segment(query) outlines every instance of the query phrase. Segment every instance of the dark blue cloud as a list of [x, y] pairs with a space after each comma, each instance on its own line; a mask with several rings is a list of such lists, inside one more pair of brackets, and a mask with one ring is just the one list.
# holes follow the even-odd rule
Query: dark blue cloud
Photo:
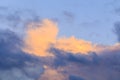
[[69, 78], [69, 80], [86, 80], [84, 79], [79, 76], [70, 75]]
[[[21, 49], [22, 43], [23, 45], [22, 39], [21, 39], [13, 32], [9, 30], [4, 30], [6, 31], [0, 31], [0, 72], [4, 71], [5, 75], [7, 79], [7, 74], [9, 74], [5, 71], [9, 71], [11, 72], [10, 76], [11, 74], [11, 79], [8, 80], [13, 80], [15, 76], [13, 75], [16, 75], [16, 80], [20, 79], [18, 78], [17, 77], [17, 71], [16, 74], [11, 73], [13, 72], [15, 73], [14, 71], [16, 68], [19, 72], [18, 76], [19, 75], [21, 74], [22, 76], [21, 75], [22, 80], [29, 80], [30, 77], [32, 79], [30, 80], [34, 80], [37, 79], [42, 71], [42, 64], [40, 64], [39, 59], [37, 57], [24, 53]], [[5, 77], [2, 77], [2, 75], [0, 76], [2, 80], [4, 80], [4, 79], [6, 80]]]
[[[111, 51], [107, 50], [104, 52], [97, 54], [99, 53], [96, 53], [92, 52], [87, 54], [89, 55], [79, 54], [81, 53], [77, 54], [69, 53], [67, 52], [55, 49], [52, 49], [52, 51], [55, 55], [54, 64], [53, 62], [52, 67], [53, 67], [57, 69], [61, 68], [60, 67], [64, 69], [63, 72], [65, 72], [66, 75], [67, 73], [70, 77], [69, 76], [69, 80], [108, 80], [106, 79], [113, 80], [119, 80], [120, 78], [119, 76], [120, 72], [120, 50]], [[70, 75], [74, 74], [74, 76], [70, 76]]]
[[87, 66], [92, 65], [94, 65], [92, 64], [97, 65], [100, 63], [100, 58], [97, 54], [93, 52], [89, 53], [89, 55], [79, 54], [81, 53], [77, 54], [70, 53], [63, 51], [59, 50], [54, 48], [55, 49], [51, 49], [52, 53], [54, 53], [55, 57], [54, 62], [54, 66], [57, 67], [62, 66], [66, 66], [70, 63], [74, 63], [84, 65], [89, 65]]
[[8, 31], [3, 32], [5, 31], [1, 31], [0, 34], [0, 39], [1, 37], [0, 42], [0, 66], [1, 64], [0, 68], [3, 69], [9, 69], [13, 67], [20, 67], [24, 65], [24, 60], [25, 60], [29, 61], [29, 57], [21, 51], [19, 47], [20, 47], [21, 43], [21, 41], [14, 33], [7, 30]]

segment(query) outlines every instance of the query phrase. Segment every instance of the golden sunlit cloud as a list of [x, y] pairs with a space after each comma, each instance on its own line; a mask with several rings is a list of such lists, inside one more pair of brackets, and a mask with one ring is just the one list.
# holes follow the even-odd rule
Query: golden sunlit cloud
[[55, 42], [57, 33], [58, 33], [58, 30], [56, 24], [51, 21], [47, 19], [46, 19], [41, 22], [43, 23], [37, 23], [37, 25], [32, 23], [33, 24], [31, 24], [28, 26], [27, 35], [25, 38], [25, 43], [26, 45], [23, 49], [25, 52], [39, 56], [50, 56], [53, 54], [49, 54], [47, 51], [48, 47], [49, 49], [50, 44], [53, 44]]
[[87, 54], [89, 52], [93, 51], [94, 48], [93, 47], [92, 43], [87, 41], [77, 39], [73, 36], [74, 37], [66, 38], [62, 38], [58, 39], [55, 45], [55, 48], [57, 48], [61, 50], [63, 50], [69, 52], [76, 53], [74, 54], [80, 53]]
[[[77, 39], [73, 36], [69, 38], [64, 37], [60, 38], [57, 38], [58, 31], [58, 27], [57, 27], [56, 23], [53, 22], [53, 21], [46, 19], [45, 18], [42, 22], [38, 23], [32, 23], [28, 25], [28, 29], [26, 33], [27, 34], [24, 41], [25, 43], [25, 45], [23, 49], [25, 52], [38, 56], [43, 56], [41, 57], [50, 56], [55, 56], [51, 53], [47, 51], [52, 47], [55, 47], [54, 48], [68, 52], [70, 52], [74, 54], [88, 54], [90, 52], [94, 52], [101, 53], [103, 51], [113, 50], [119, 48], [120, 46], [120, 45], [109, 46], [105, 46], [101, 45], [93, 44], [89, 41], [81, 40], [82, 39]], [[51, 45], [52, 43], [52, 46]]]

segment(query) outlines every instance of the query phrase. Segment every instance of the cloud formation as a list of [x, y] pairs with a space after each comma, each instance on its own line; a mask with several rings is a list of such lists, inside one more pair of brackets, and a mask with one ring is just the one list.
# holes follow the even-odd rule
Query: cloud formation
[[77, 54], [75, 53], [80, 53], [87, 54], [89, 52], [95, 51], [93, 50], [94, 48], [94, 44], [93, 46], [91, 42], [78, 39], [77, 40], [74, 36], [69, 38], [63, 37], [65, 38], [57, 38], [58, 30], [56, 23], [55, 23], [50, 20], [46, 19], [41, 22], [39, 23], [33, 23], [28, 25], [28, 28], [27, 33], [25, 38], [25, 42], [26, 44], [23, 50], [31, 54], [34, 54], [38, 56], [48, 56], [53, 54], [49, 54], [48, 51], [51, 47], [54, 47], [61, 50], [74, 53]]
[[54, 47], [61, 50], [68, 52], [75, 53], [75, 54], [80, 53], [86, 54], [92, 51], [93, 51], [93, 46], [91, 42], [83, 40], [77, 39], [73, 36], [74, 37], [66, 38], [61, 38], [57, 39], [56, 43]]
[[48, 56], [52, 55], [48, 53], [47, 50], [49, 49], [50, 45], [54, 44], [56, 40], [56, 38], [58, 31], [56, 24], [47, 19], [46, 19], [41, 22], [43, 23], [38, 23], [36, 27], [36, 23], [35, 25], [34, 23], [29, 25], [29, 27], [27, 31], [27, 34], [25, 40], [26, 45], [24, 49], [24, 51], [28, 53], [37, 55], [38, 56]]
[[[75, 38], [74, 36], [69, 38], [65, 37], [57, 37], [58, 31], [57, 24], [50, 20], [46, 19], [45, 19], [40, 22], [34, 22], [30, 23], [27, 27], [27, 30], [25, 36], [21, 38], [14, 32], [9, 30], [5, 30], [5, 31], [0, 30], [0, 79], [3, 80], [15, 80], [13, 79], [20, 80], [119, 80], [120, 78], [119, 73], [120, 75], [120, 43], [117, 43], [111, 46], [98, 44], [92, 44], [92, 42], [79, 39]], [[118, 32], [116, 28], [116, 32], [119, 36], [119, 30]]]
[[[83, 39], [78, 39], [73, 36], [68, 38], [66, 37], [60, 37], [58, 38], [57, 36], [58, 32], [58, 28], [56, 23], [48, 19], [45, 19], [40, 22], [34, 23], [34, 22], [28, 25], [28, 27], [24, 41], [25, 45], [26, 46], [22, 49], [28, 53], [37, 55], [38, 56], [49, 56], [53, 54], [48, 52], [50, 48], [55, 48], [63, 51], [68, 52], [75, 54], [87, 54], [91, 52], [95, 52], [99, 53], [106, 50], [110, 49], [111, 50], [118, 49], [119, 45], [118, 43], [118, 45], [116, 44], [112, 46], [103, 45], [95, 44], [91, 43], [93, 42], [82, 40]], [[119, 30], [118, 28], [120, 27], [116, 27], [116, 33], [118, 36], [119, 39]]]
[[42, 66], [39, 62], [39, 60], [35, 57], [27, 54], [21, 50], [22, 43], [23, 43], [21, 39], [13, 32], [9, 30], [1, 31], [0, 29], [0, 79], [3, 80], [34, 80], [38, 78], [40, 74], [41, 72], [42, 74], [43, 69], [42, 71]]

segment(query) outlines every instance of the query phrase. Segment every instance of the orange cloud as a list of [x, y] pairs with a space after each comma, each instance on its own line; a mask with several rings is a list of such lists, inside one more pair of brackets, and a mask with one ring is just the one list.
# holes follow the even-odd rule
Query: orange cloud
[[25, 52], [39, 56], [49, 56], [53, 55], [49, 53], [46, 51], [50, 48], [50, 44], [54, 44], [54, 46], [55, 48], [69, 52], [76, 53], [74, 54], [79, 53], [81, 53], [86, 54], [91, 51], [93, 51], [93, 46], [91, 42], [86, 41], [77, 39], [74, 37], [66, 38], [62, 38], [56, 39], [56, 38], [58, 31], [57, 25], [53, 22], [47, 19], [46, 19], [41, 22], [43, 23], [32, 23], [28, 26], [27, 35], [25, 38], [25, 42], [26, 46], [23, 49]]
[[73, 36], [69, 38], [64, 37], [60, 38], [57, 39], [58, 29], [56, 23], [55, 23], [50, 20], [46, 19], [44, 20], [40, 23], [32, 23], [28, 25], [28, 29], [26, 33], [27, 34], [24, 41], [25, 43], [25, 45], [23, 49], [25, 52], [36, 55], [37, 56], [54, 56], [53, 54], [48, 52], [47, 50], [49, 50], [51, 46], [52, 43], [52, 47], [56, 48], [60, 50], [67, 51], [65, 52], [70, 52], [74, 54], [88, 54], [90, 52], [94, 52], [101, 53], [103, 51], [116, 50], [114, 49], [120, 48], [120, 45], [108, 46], [98, 45], [94, 44], [94, 46], [91, 42], [79, 39], [77, 39]]
[[47, 19], [46, 19], [41, 22], [43, 23], [35, 23], [35, 24], [33, 23], [28, 26], [27, 34], [25, 38], [25, 45], [26, 45], [23, 49], [25, 52], [39, 56], [50, 56], [52, 55], [47, 52], [47, 51], [49, 48], [50, 44], [53, 44], [55, 42], [57, 33], [58, 33], [58, 29], [56, 25], [56, 24], [51, 21]]
[[75, 54], [79, 53], [88, 54], [86, 53], [90, 52], [94, 50], [92, 43], [87, 41], [76, 39], [75, 37], [72, 37], [68, 38], [61, 38], [56, 41], [55, 48], [69, 52], [71, 52]]

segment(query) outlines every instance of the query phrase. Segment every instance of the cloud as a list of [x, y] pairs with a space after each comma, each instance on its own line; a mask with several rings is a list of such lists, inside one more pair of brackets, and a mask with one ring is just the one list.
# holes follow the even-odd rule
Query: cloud
[[9, 30], [1, 31], [0, 29], [0, 79], [3, 80], [15, 80], [13, 79], [20, 80], [33, 80], [37, 79], [42, 72], [43, 71], [42, 66], [42, 64], [40, 64], [38, 59], [35, 57], [27, 54], [21, 50], [22, 43], [23, 43], [21, 39], [13, 32]]
[[69, 80], [85, 80], [79, 76], [70, 75]]
[[53, 69], [47, 66], [44, 66], [45, 70], [43, 74], [41, 75], [39, 80], [66, 80], [67, 78], [68, 77], [64, 77], [66, 76], [64, 75], [59, 71], [58, 71], [55, 69]]
[[47, 19], [46, 19], [41, 22], [43, 23], [38, 23], [37, 26], [38, 24], [37, 28], [35, 23], [34, 25], [34, 23], [29, 25], [29, 27], [27, 31], [27, 34], [25, 39], [25, 43], [26, 45], [23, 50], [28, 53], [37, 55], [38, 56], [47, 56], [52, 55], [48, 53], [47, 50], [49, 49], [50, 45], [54, 44], [56, 40], [56, 38], [58, 31], [56, 24]]
[[34, 21], [35, 22], [41, 21], [40, 20], [40, 16], [39, 16], [34, 12], [31, 10], [26, 9], [24, 10], [18, 10], [11, 8], [0, 6], [0, 18], [1, 16], [0, 21], [0, 26], [4, 26], [5, 27], [0, 27], [0, 29], [5, 29], [3, 30], [8, 29], [14, 32], [15, 32], [21, 36], [23, 36], [24, 35], [28, 24]]
[[[83, 40], [82, 39], [78, 39], [73, 36], [68, 38], [66, 37], [57, 37], [58, 32], [58, 28], [56, 23], [48, 19], [45, 19], [40, 22], [39, 21], [31, 22], [28, 24], [26, 33], [22, 38], [17, 35], [14, 31], [9, 30], [9, 29], [4, 31], [0, 30], [0, 79], [3, 80], [15, 80], [13, 79], [20, 80], [119, 80], [120, 78], [119, 73], [120, 75], [120, 44], [118, 43], [115, 44], [110, 46], [106, 45], [96, 44], [92, 44], [92, 42]], [[115, 32], [119, 37], [119, 29], [117, 28], [116, 27]]]
[[75, 54], [80, 53], [86, 54], [95, 50], [93, 49], [95, 48], [93, 44], [92, 46], [92, 43], [88, 41], [78, 39], [77, 40], [74, 36], [69, 38], [63, 37], [65, 38], [61, 37], [63, 38], [57, 38], [58, 30], [56, 23], [55, 23], [50, 20], [46, 19], [41, 22], [37, 23], [32, 23], [28, 25], [28, 29], [26, 35], [25, 40], [24, 40], [26, 45], [24, 45], [26, 46], [22, 49], [28, 53], [37, 55], [38, 56], [46, 56], [51, 55], [53, 54], [49, 54], [48, 51], [51, 47], [52, 47], [65, 51], [70, 52]]
[[92, 54], [92, 52], [87, 55], [83, 54], [78, 53], [80, 54], [76, 54], [68, 52], [63, 51], [56, 49], [52, 49], [51, 52], [52, 50], [52, 54], [53, 52], [55, 56], [53, 64], [54, 64], [53, 67], [56, 68], [67, 66], [68, 66], [68, 64], [76, 63], [77, 64], [89, 65], [94, 64], [98, 64], [99, 60], [99, 59], [97, 54], [93, 52]]
[[[92, 79], [99, 80], [107, 80], [107, 79], [111, 80], [120, 79], [119, 75], [120, 71], [120, 48], [113, 50], [112, 51], [110, 47], [108, 50], [107, 48], [104, 52], [97, 54], [99, 53], [96, 53], [92, 52], [87, 55], [83, 54], [75, 54], [62, 51], [56, 50], [53, 49], [53, 50], [56, 55], [56, 57], [54, 61], [53, 68], [54, 66], [57, 70], [58, 69], [62, 68], [62, 71], [69, 76], [69, 78], [68, 80], [75, 78], [79, 80], [79, 79], [84, 80], [94, 80]], [[72, 75], [76, 76], [78, 77], [70, 77]]]
[[61, 38], [57, 39], [55, 46], [55, 48], [69, 52], [77, 54], [77, 53], [81, 53], [85, 54], [91, 51], [93, 51], [93, 46], [91, 42], [78, 39], [77, 39], [73, 36], [74, 37], [66, 38]]
[[[94, 52], [99, 53], [103, 51], [105, 51], [110, 48], [110, 50], [112, 50], [119, 46], [116, 45], [116, 44], [112, 46], [103, 45], [97, 44], [93, 44], [92, 42], [83, 40], [82, 39], [78, 39], [73, 36], [68, 38], [66, 37], [60, 37], [58, 38], [57, 36], [58, 32], [58, 28], [55, 22], [52, 21], [48, 19], [45, 19], [40, 22], [34, 22], [28, 25], [28, 27], [24, 41], [25, 45], [26, 46], [22, 49], [25, 51], [31, 54], [33, 54], [39, 56], [49, 56], [53, 54], [51, 52], [49, 55], [49, 49], [54, 48], [58, 49], [62, 51], [69, 52], [75, 54], [89, 54], [90, 52]], [[119, 34], [119, 31], [116, 31], [117, 34]], [[118, 29], [117, 29], [115, 30], [120, 30]]]
[[[119, 79], [120, 68], [120, 44], [118, 43], [115, 44], [110, 46], [108, 45], [92, 44], [91, 42], [79, 39], [76, 39], [74, 36], [69, 38], [65, 37], [61, 37], [57, 38], [58, 29], [55, 23], [50, 20], [46, 19], [44, 20], [38, 24], [31, 23], [28, 29], [27, 34], [25, 38], [25, 44], [26, 42], [28, 46], [26, 47], [25, 45], [24, 49], [29, 50], [24, 52], [26, 52], [40, 57], [42, 59], [40, 59], [44, 65], [47, 65], [47, 68], [44, 68], [44, 71], [42, 75], [41, 74], [39, 80], [44, 79], [48, 79], [52, 80], [56, 79], [65, 80], [75, 79], [88, 80], [94, 80], [92, 79], [99, 80], [108, 80], [106, 79], [112, 80]], [[51, 54], [55, 57], [50, 57], [50, 55]], [[55, 77], [58, 76], [59, 76], [59, 78]], [[66, 74], [65, 76], [63, 75]]]

